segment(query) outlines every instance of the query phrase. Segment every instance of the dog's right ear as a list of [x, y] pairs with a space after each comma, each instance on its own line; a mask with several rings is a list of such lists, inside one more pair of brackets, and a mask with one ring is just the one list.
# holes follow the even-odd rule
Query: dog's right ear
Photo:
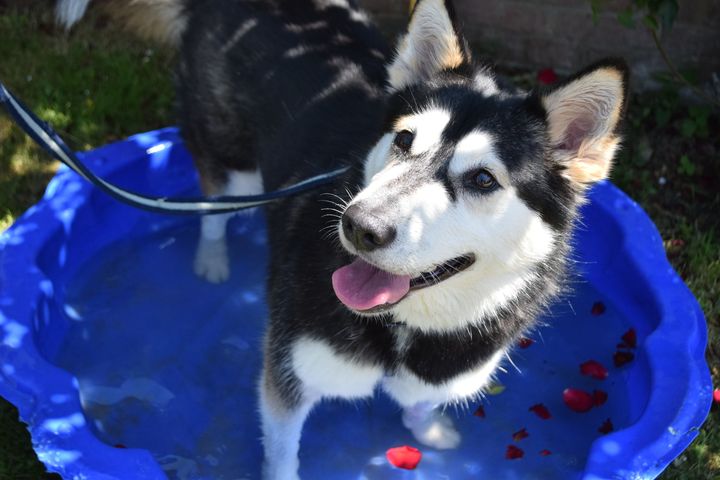
[[395, 58], [388, 68], [389, 85], [392, 91], [400, 90], [408, 86], [429, 80], [434, 75], [444, 70], [454, 70], [470, 63], [470, 56], [464, 38], [457, 32], [454, 11], [450, 0], [419, 0], [414, 8], [406, 34], [399, 41]]

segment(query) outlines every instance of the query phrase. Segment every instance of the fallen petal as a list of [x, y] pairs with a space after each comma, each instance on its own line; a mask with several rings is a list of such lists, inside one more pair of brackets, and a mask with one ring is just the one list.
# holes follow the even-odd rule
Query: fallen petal
[[603, 302], [598, 301], [594, 303], [591, 309], [591, 314], [595, 316], [601, 315], [601, 314], [605, 313], [606, 309], [606, 308]]
[[563, 391], [563, 401], [570, 409], [576, 412], [583, 413], [588, 411], [593, 408], [594, 403], [593, 396], [583, 390], [571, 388], [568, 388]]
[[637, 344], [637, 336], [635, 328], [631, 328], [623, 334], [621, 338], [626, 346], [630, 348], [635, 348]]
[[535, 341], [531, 339], [527, 338], [522, 338], [518, 341], [518, 345], [520, 349], [525, 349], [529, 347], [533, 344], [535, 343]]
[[602, 380], [606, 379], [608, 375], [608, 371], [603, 365], [598, 362], [594, 360], [589, 360], [580, 365], [580, 371], [582, 375], [590, 376], [596, 379]]
[[594, 390], [593, 393], [593, 400], [594, 406], [598, 407], [602, 405], [606, 402], [608, 398], [608, 394], [604, 391], [600, 390]]
[[522, 458], [524, 455], [524, 451], [517, 447], [513, 445], [509, 445], [506, 451], [505, 458], [509, 460]]
[[715, 403], [720, 404], [720, 388], [716, 389], [715, 389], [713, 393], [713, 398]]
[[481, 418], [485, 418], [486, 416], [483, 406], [478, 406], [474, 413], [474, 416]]
[[518, 442], [519, 441], [523, 439], [528, 437], [529, 435], [526, 429], [527, 428], [524, 428], [512, 434], [512, 436], [514, 441]]
[[598, 430], [599, 432], [603, 434], [607, 434], [613, 431], [614, 427], [610, 419], [608, 417], [603, 423]]
[[401, 446], [388, 449], [386, 453], [386, 457], [391, 464], [398, 468], [412, 470], [416, 468], [422, 458], [422, 454], [418, 449], [408, 446]]
[[548, 409], [543, 405], [545, 404], [535, 404], [529, 408], [529, 412], [530, 411], [534, 412], [537, 416], [545, 420], [551, 418], [551, 415]]
[[634, 354], [630, 352], [617, 351], [613, 356], [613, 361], [615, 366], [619, 368], [626, 364], [630, 362], [634, 359]]

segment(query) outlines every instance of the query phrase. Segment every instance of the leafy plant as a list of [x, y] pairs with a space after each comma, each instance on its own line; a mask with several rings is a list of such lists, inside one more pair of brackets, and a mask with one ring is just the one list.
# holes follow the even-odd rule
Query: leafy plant
[[[637, 24], [637, 20], [641, 19], [642, 23], [649, 29], [659, 33], [669, 31], [676, 20], [679, 9], [678, 0], [631, 0], [625, 8], [617, 14], [618, 21], [624, 26], [628, 28], [635, 28]], [[607, 0], [590, 0], [593, 17], [595, 24]]]
[[[697, 87], [690, 76], [681, 72], [671, 60], [661, 41], [665, 34], [672, 29], [679, 11], [679, 0], [630, 0], [625, 8], [616, 14], [619, 23], [628, 28], [635, 29], [639, 20], [652, 36], [657, 49], [671, 73], [676, 82], [683, 84], [688, 87], [700, 98], [712, 105], [720, 106], [720, 99], [712, 97]], [[597, 23], [598, 18], [607, 0], [590, 0], [593, 22]]]
[[680, 158], [678, 170], [681, 174], [688, 176], [693, 176], [696, 172], [697, 168], [695, 164], [691, 161], [687, 154], [683, 154]]

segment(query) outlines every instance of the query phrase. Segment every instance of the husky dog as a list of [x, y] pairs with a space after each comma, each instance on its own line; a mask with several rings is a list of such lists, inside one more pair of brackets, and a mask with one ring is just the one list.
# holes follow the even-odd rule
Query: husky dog
[[[170, 30], [182, 33], [177, 77], [181, 128], [208, 195], [258, 193], [277, 189], [321, 172], [349, 166], [347, 174], [329, 187], [271, 205], [266, 212], [271, 257], [267, 293], [270, 313], [259, 392], [265, 459], [264, 478], [279, 480], [298, 478], [298, 451], [302, 427], [308, 412], [323, 398], [357, 399], [382, 389], [403, 407], [402, 420], [420, 443], [439, 449], [455, 448], [462, 439], [438, 406], [469, 401], [481, 392], [515, 341], [534, 325], [537, 315], [562, 289], [573, 226], [588, 187], [608, 175], [619, 140], [617, 129], [626, 98], [627, 70], [622, 62], [603, 60], [547, 91], [519, 92], [502, 86], [489, 67], [474, 63], [448, 0], [419, 0], [406, 31], [392, 54], [369, 19], [349, 0], [193, 0], [176, 6], [177, 22]], [[205, 217], [195, 264], [197, 273], [214, 282], [229, 276], [224, 234], [227, 217]]]

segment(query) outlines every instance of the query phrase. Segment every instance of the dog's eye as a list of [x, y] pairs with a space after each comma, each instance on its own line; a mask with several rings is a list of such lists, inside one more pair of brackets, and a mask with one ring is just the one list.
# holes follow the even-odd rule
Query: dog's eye
[[485, 193], [495, 190], [499, 186], [496, 180], [493, 176], [487, 169], [481, 169], [474, 172], [469, 175], [469, 182], [473, 188], [481, 191]]
[[408, 130], [404, 130], [397, 133], [394, 140], [394, 145], [402, 151], [405, 152], [409, 151], [412, 145], [415, 135], [414, 133]]

